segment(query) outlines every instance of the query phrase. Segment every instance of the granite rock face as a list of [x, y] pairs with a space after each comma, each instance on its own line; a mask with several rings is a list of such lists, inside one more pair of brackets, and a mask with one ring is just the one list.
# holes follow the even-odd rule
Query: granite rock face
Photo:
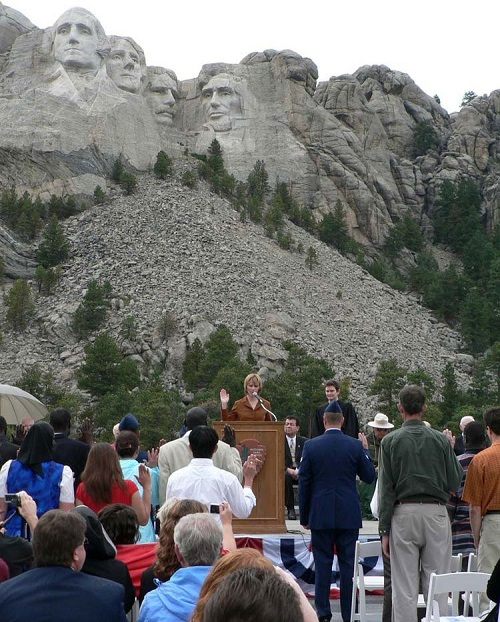
[[[182, 186], [178, 179], [182, 171], [178, 170], [175, 178], [161, 183], [148, 174], [139, 175], [137, 193], [131, 197], [122, 196], [63, 221], [65, 232], [71, 243], [72, 256], [53, 295], [40, 298], [35, 319], [26, 333], [5, 333], [1, 364], [3, 381], [15, 381], [27, 365], [37, 362], [70, 387], [76, 384], [75, 372], [84, 359], [83, 344], [76, 341], [70, 328], [71, 317], [84, 295], [89, 279], [109, 280], [113, 288], [111, 309], [104, 327], [121, 342], [120, 327], [125, 318], [134, 316], [140, 338], [122, 344], [128, 355], [137, 361], [144, 376], [154, 374], [160, 364], [166, 385], [181, 388], [179, 382], [182, 360], [195, 339], [205, 342], [218, 324], [225, 323], [238, 344], [243, 359], [251, 352], [263, 374], [281, 370], [287, 357], [282, 341], [291, 339], [309, 352], [329, 360], [339, 377], [352, 377], [352, 396], [364, 420], [374, 413], [375, 400], [366, 393], [380, 360], [394, 357], [402, 366], [421, 367], [437, 378], [447, 362], [451, 360], [462, 383], [470, 373], [470, 360], [459, 353], [460, 339], [456, 332], [440, 323], [413, 298], [390, 289], [344, 257], [295, 225], [286, 225], [298, 244], [316, 249], [319, 263], [312, 271], [305, 265], [304, 254], [285, 251], [263, 233], [262, 226], [241, 222], [237, 211], [226, 201], [212, 194], [203, 183], [195, 191]], [[165, 340], [158, 333], [159, 320], [166, 311], [175, 318], [177, 329]]]
[[[221, 143], [227, 168], [239, 179], [245, 180], [257, 159], [264, 161], [272, 184], [276, 179], [287, 182], [296, 198], [319, 218], [339, 201], [344, 205], [352, 236], [365, 247], [381, 247], [393, 223], [410, 214], [429, 231], [439, 182], [465, 175], [474, 176], [482, 185], [492, 168], [492, 152], [499, 137], [498, 94], [476, 99], [452, 118], [406, 74], [383, 66], [362, 66], [352, 75], [335, 76], [317, 85], [318, 71], [313, 61], [290, 50], [253, 52], [236, 65], [221, 63], [202, 66], [198, 77], [180, 83], [172, 69], [148, 66], [141, 46], [128, 36], [107, 36], [96, 17], [84, 9], [68, 9], [51, 28], [39, 30], [26, 19], [2, 5], [3, 27], [9, 50], [0, 69], [0, 148], [61, 159], [68, 171], [57, 171], [53, 177], [65, 178], [88, 174], [104, 177], [119, 154], [140, 171], [150, 168], [160, 148], [177, 157], [186, 149], [204, 154], [214, 137]], [[435, 128], [438, 150], [415, 158], [414, 133], [417, 125], [424, 122]], [[84, 50], [67, 35], [80, 23], [88, 25], [95, 49]], [[495, 213], [496, 184], [487, 181], [487, 211]], [[79, 183], [91, 193], [93, 180], [85, 178]], [[30, 188], [36, 193], [41, 190], [35, 175]], [[0, 183], [7, 183], [6, 175], [0, 171]]]
[[[474, 178], [483, 189], [485, 218], [491, 228], [499, 221], [500, 90], [475, 99], [451, 117], [433, 98], [423, 92], [407, 74], [379, 65], [365, 65], [350, 75], [335, 76], [319, 84], [315, 62], [290, 50], [253, 52], [236, 64], [205, 64], [196, 77], [180, 82], [172, 69], [148, 65], [142, 47], [128, 33], [118, 36], [106, 34], [96, 16], [81, 8], [68, 9], [51, 28], [39, 29], [18, 13], [0, 4], [0, 188], [15, 186], [48, 200], [51, 194], [91, 196], [97, 184], [104, 188], [114, 160], [121, 155], [137, 172], [149, 170], [161, 148], [174, 157], [177, 167], [191, 166], [185, 152], [205, 153], [214, 137], [221, 143], [226, 168], [239, 179], [245, 181], [257, 160], [264, 160], [271, 182], [285, 181], [300, 204], [310, 209], [317, 221], [339, 201], [344, 207], [352, 236], [372, 254], [380, 248], [394, 223], [410, 214], [431, 237], [439, 185], [446, 179]], [[104, 276], [118, 282], [117, 318], [129, 299], [151, 336], [130, 355], [163, 362], [173, 378], [192, 339], [205, 337], [220, 319], [233, 328], [243, 350], [250, 349], [263, 368], [282, 365], [281, 339], [297, 338], [302, 345], [331, 359], [339, 346], [343, 360], [339, 368], [359, 383], [366, 382], [380, 358], [404, 358], [404, 341], [412, 342], [415, 316], [423, 313], [415, 301], [403, 300], [350, 264], [297, 230], [294, 237], [318, 249], [322, 258], [344, 274], [334, 290], [352, 292], [347, 298], [332, 298], [327, 309], [320, 300], [332, 295], [332, 284], [324, 287], [286, 255], [264, 238], [255, 246], [227, 206], [176, 187], [159, 191], [145, 180], [144, 198], [123, 205], [118, 201], [101, 214], [95, 209], [68, 224], [78, 259], [62, 292], [69, 297], [67, 305], [58, 300], [48, 320], [40, 318], [52, 349], [65, 353], [60, 363], [68, 380], [82, 353], [71, 341], [68, 318], [81, 296], [85, 278]], [[422, 353], [422, 362], [433, 357], [439, 370], [447, 356], [456, 359], [457, 337], [424, 314], [425, 320], [416, 342], [441, 343], [439, 354]], [[0, 244], [10, 278], [33, 275], [33, 253], [2, 230]], [[160, 292], [163, 302], [152, 306], [168, 310], [180, 317], [179, 332], [170, 344], [161, 343], [148, 310], [150, 291]], [[224, 215], [219, 225], [230, 224], [241, 247], [237, 255], [228, 248], [220, 252], [220, 241], [209, 224], [198, 226], [207, 204]], [[248, 310], [245, 301], [253, 276], [265, 266], [275, 287], [265, 295], [251, 290], [258, 304]], [[435, 131], [436, 148], [416, 156], [413, 133], [424, 122]], [[196, 237], [170, 238], [170, 230], [157, 237], [157, 223], [143, 222], [147, 214]], [[357, 310], [366, 305], [379, 310], [384, 319], [380, 333]], [[225, 286], [224, 274], [231, 274], [242, 286], [230, 288], [231, 312], [226, 308], [228, 297], [216, 293]], [[262, 337], [249, 339], [246, 332], [252, 313]], [[342, 325], [340, 341], [323, 342], [322, 336], [332, 329]], [[169, 263], [172, 252], [177, 261], [168, 269], [171, 291], [157, 266]], [[288, 280], [287, 270], [297, 270], [309, 288]], [[126, 210], [127, 230], [120, 231], [117, 206]], [[358, 298], [353, 289], [367, 286], [374, 298]], [[91, 42], [84, 48], [78, 44], [83, 23]], [[127, 254], [114, 257], [120, 245], [129, 247]], [[136, 236], [131, 243], [126, 239], [132, 230]], [[208, 296], [205, 283], [213, 285]]]
[[15, 40], [19, 35], [35, 29], [35, 26], [26, 17], [16, 10], [4, 5], [0, 1], [0, 55], [8, 53]]

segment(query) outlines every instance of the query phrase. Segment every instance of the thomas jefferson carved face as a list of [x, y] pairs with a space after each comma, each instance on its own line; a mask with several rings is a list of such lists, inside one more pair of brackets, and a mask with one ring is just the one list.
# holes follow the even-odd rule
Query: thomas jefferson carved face
[[172, 125], [174, 117], [177, 111], [177, 107], [178, 93], [176, 81], [167, 73], [149, 75], [148, 84], [145, 94], [146, 99], [158, 123], [164, 125]]
[[231, 129], [232, 125], [232, 119], [242, 116], [241, 97], [237, 89], [238, 85], [234, 77], [227, 74], [220, 74], [213, 77], [202, 89], [202, 103], [207, 123], [212, 126], [215, 131], [227, 131]]
[[118, 37], [110, 37], [111, 49], [106, 61], [106, 66], [108, 75], [118, 88], [133, 93], [137, 93], [140, 89], [142, 77], [142, 71], [140, 54], [129, 41], [124, 38]]
[[58, 19], [55, 25], [54, 50], [55, 59], [66, 68], [82, 70], [97, 70], [101, 67], [103, 59], [98, 50], [101, 36], [105, 36], [101, 26], [95, 17], [86, 10], [75, 8], [67, 11]]

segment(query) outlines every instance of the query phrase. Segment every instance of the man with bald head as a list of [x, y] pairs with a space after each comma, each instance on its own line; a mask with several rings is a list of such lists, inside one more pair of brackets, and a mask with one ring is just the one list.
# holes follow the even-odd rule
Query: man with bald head
[[[181, 438], [171, 441], [160, 447], [158, 464], [160, 475], [160, 504], [164, 503], [169, 476], [176, 471], [189, 465], [193, 456], [189, 444], [189, 436], [192, 430], [200, 426], [207, 426], [208, 418], [204, 409], [200, 407], [192, 407], [186, 414], [186, 425], [187, 431]], [[241, 482], [243, 474], [241, 458], [235, 446], [234, 432], [230, 426], [224, 426], [224, 440], [219, 440], [213, 459], [214, 466], [229, 472], [237, 477]]]
[[474, 417], [470, 415], [467, 415], [462, 417], [459, 424], [460, 432], [455, 438], [455, 442], [453, 447], [455, 455], [459, 456], [465, 453], [465, 448], [463, 434], [465, 428], [470, 422], [474, 421]]

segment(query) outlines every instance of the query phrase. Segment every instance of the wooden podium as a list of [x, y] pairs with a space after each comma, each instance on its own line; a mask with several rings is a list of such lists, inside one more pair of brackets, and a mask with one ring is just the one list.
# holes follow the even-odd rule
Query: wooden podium
[[245, 422], [235, 421], [226, 422], [220, 421], [211, 423], [221, 439], [222, 438], [224, 425], [228, 423], [235, 429], [237, 446], [248, 440], [250, 445], [253, 440], [265, 447], [266, 456], [264, 463], [254, 479], [252, 488], [256, 497], [256, 505], [248, 519], [233, 519], [233, 529], [236, 534], [249, 533], [253, 534], [262, 533], [286, 533], [284, 502], [284, 423], [280, 421]]

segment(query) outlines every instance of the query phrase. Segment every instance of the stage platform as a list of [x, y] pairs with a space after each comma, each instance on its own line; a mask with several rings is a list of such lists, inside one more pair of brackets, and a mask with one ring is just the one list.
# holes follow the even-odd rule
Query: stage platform
[[[310, 531], [302, 528], [298, 520], [294, 521], [286, 520], [287, 533], [274, 534], [235, 534], [238, 548], [249, 547], [254, 548], [262, 552], [273, 564], [278, 565], [292, 573], [307, 596], [313, 598], [314, 594], [314, 562], [311, 550], [311, 540]], [[360, 540], [371, 540], [378, 539], [378, 521], [363, 521], [363, 526], [360, 530]], [[365, 574], [383, 575], [383, 567], [381, 558], [367, 558], [363, 563]], [[338, 586], [339, 574], [337, 560], [335, 556], [332, 568], [332, 576], [331, 599], [337, 599], [339, 594]]]

